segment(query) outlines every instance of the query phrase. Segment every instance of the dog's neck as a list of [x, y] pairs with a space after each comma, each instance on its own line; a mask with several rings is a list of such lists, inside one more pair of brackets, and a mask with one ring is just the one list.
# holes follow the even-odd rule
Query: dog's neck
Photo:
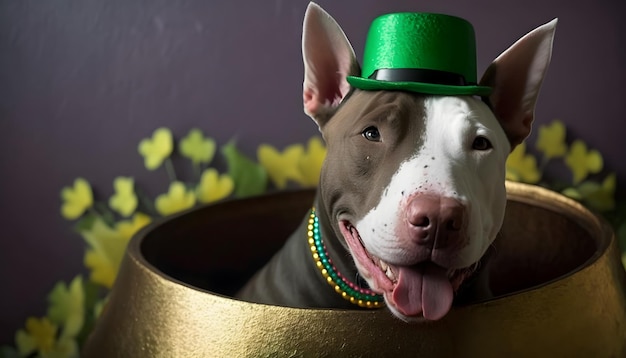
[[339, 272], [347, 278], [354, 279], [358, 272], [348, 250], [341, 241], [340, 238], [333, 228], [332, 221], [319, 194], [315, 201], [315, 209], [317, 214], [321, 236], [329, 256], [332, 259], [335, 266]]
[[[384, 300], [383, 296], [370, 289], [365, 280], [361, 279], [358, 270], [354, 275], [345, 273], [349, 270], [339, 270], [337, 266], [344, 261], [342, 256], [336, 265], [323, 239], [322, 230], [316, 209], [313, 208], [308, 219], [307, 236], [312, 256], [316, 266], [329, 285], [344, 299], [360, 307], [373, 309], [384, 307]], [[345, 257], [350, 262], [355, 262], [349, 257]], [[344, 245], [341, 245], [347, 253]], [[356, 267], [353, 265], [347, 265], [351, 267]], [[333, 246], [337, 241], [332, 242]], [[336, 238], [342, 236], [333, 236]], [[331, 230], [324, 230], [328, 232]]]
[[[338, 308], [353, 309], [359, 307], [342, 298], [327, 281], [318, 268], [312, 254], [307, 232], [309, 223], [310, 213], [307, 212], [300, 225], [290, 236], [283, 247], [264, 268], [257, 273], [242, 289], [237, 296], [242, 297], [254, 297], [254, 302], [294, 307]], [[331, 220], [327, 213], [319, 194], [311, 206], [315, 207], [318, 218], [320, 232], [325, 249], [337, 271], [350, 280], [354, 280], [358, 272], [349, 253], [332, 229]]]

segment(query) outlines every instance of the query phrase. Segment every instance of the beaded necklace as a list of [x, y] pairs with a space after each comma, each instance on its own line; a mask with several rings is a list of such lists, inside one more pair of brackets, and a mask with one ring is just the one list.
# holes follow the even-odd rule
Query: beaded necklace
[[318, 219], [315, 209], [312, 207], [307, 228], [307, 237], [311, 252], [317, 268], [318, 268], [328, 284], [333, 287], [336, 292], [353, 304], [366, 308], [379, 308], [384, 306], [383, 296], [376, 293], [371, 290], [360, 287], [347, 279], [336, 269], [331, 260], [322, 241]]

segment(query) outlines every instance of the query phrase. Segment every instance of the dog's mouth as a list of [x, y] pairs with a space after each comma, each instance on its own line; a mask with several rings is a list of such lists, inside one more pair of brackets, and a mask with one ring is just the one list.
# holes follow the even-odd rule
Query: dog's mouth
[[448, 313], [451, 307], [455, 292], [466, 278], [470, 276], [475, 270], [476, 264], [464, 269], [447, 269], [436, 264], [431, 261], [426, 261], [413, 265], [396, 265], [388, 263], [370, 253], [365, 247], [358, 231], [350, 222], [342, 220], [339, 225], [343, 235], [361, 271], [362, 276], [366, 278], [372, 290], [383, 295], [391, 310], [398, 313], [400, 317], [406, 320], [411, 320], [417, 317], [423, 317], [429, 320], [439, 320]]

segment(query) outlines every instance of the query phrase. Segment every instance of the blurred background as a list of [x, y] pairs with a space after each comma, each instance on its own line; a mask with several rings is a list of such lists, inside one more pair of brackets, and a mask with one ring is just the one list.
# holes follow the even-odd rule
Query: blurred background
[[[92, 183], [98, 197], [106, 200], [111, 195], [114, 176], [130, 175], [151, 197], [167, 190], [168, 178], [164, 171], [155, 173], [144, 170], [142, 157], [137, 153], [137, 144], [160, 126], [169, 127], [178, 139], [195, 126], [222, 145], [235, 136], [242, 151], [254, 158], [257, 145], [268, 142], [279, 148], [292, 143], [303, 142], [318, 132], [314, 124], [302, 112], [302, 65], [300, 47], [302, 21], [307, 0], [243, 0], [221, 1], [189, 0], [0, 0], [0, 224], [0, 344], [13, 344], [14, 335], [28, 316], [45, 316], [46, 296], [58, 280], [70, 280], [83, 269], [84, 241], [60, 214], [60, 190], [81, 175]], [[623, 20], [626, 4], [623, 0], [534, 0], [514, 1], [492, 0], [384, 1], [368, 0], [318, 1], [341, 24], [360, 58], [369, 22], [383, 12], [412, 11], [441, 12], [464, 17], [474, 24], [477, 36], [479, 75], [501, 51], [527, 32], [555, 17], [559, 18], [552, 63], [538, 103], [536, 120], [539, 125], [559, 118], [566, 124], [569, 138], [580, 138], [604, 155], [606, 168], [618, 174], [618, 191], [622, 197], [626, 186], [625, 143], [626, 24]]]

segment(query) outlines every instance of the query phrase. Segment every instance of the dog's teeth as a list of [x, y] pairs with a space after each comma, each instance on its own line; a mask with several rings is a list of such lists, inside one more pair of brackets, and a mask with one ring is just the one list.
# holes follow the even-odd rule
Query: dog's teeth
[[390, 268], [388, 266], [385, 272], [385, 274], [390, 280], [394, 281], [395, 279], [395, 277], [392, 272]]
[[379, 263], [379, 267], [380, 267], [382, 271], [387, 271], [388, 267], [388, 266], [384, 261], [380, 260]]

